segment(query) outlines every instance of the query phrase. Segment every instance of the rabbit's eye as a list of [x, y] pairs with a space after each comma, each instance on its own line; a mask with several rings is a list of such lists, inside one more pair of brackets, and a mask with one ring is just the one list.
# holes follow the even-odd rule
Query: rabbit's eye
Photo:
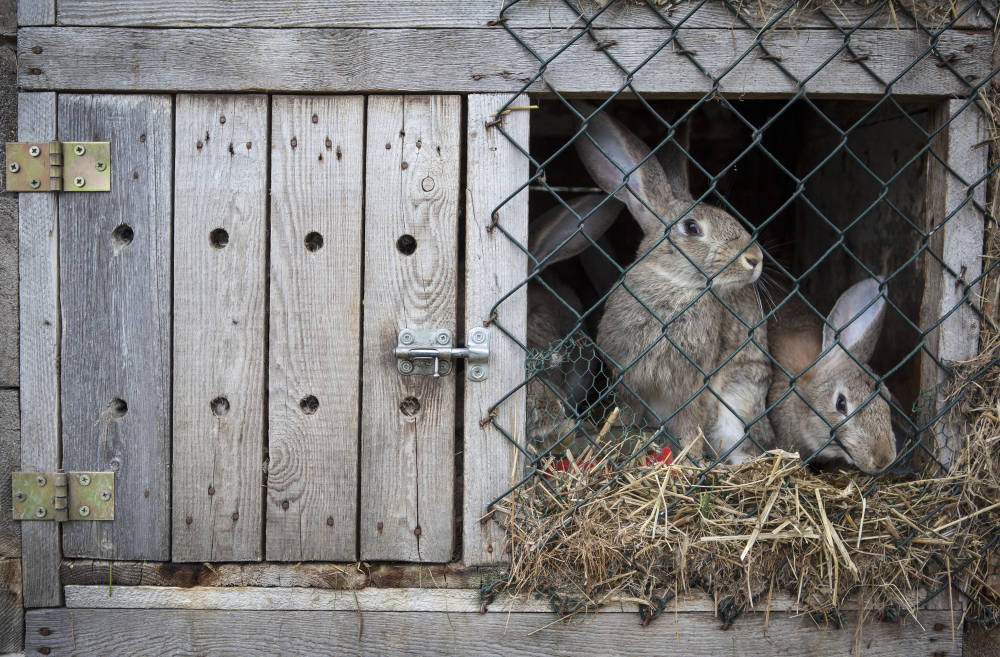
[[693, 219], [686, 219], [683, 223], [683, 228], [686, 235], [691, 236], [700, 236], [703, 234], [701, 229], [698, 223]]
[[838, 394], [836, 402], [836, 410], [842, 414], [846, 416], [848, 411], [847, 407], [847, 403], [846, 399], [843, 394]]

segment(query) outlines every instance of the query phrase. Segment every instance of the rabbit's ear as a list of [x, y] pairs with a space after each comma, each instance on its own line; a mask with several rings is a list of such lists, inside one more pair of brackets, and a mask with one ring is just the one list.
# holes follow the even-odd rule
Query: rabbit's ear
[[[840, 330], [840, 344], [859, 360], [866, 363], [872, 355], [885, 317], [886, 301], [879, 291], [880, 281], [874, 278], [868, 278], [853, 285], [840, 296], [828, 317], [823, 329], [823, 349], [825, 350], [835, 342], [835, 327]], [[863, 311], [863, 313], [851, 322], [852, 318]]]
[[[575, 141], [577, 151], [587, 171], [599, 186], [625, 203], [646, 234], [652, 234], [663, 231], [665, 225], [647, 209], [646, 204], [658, 211], [670, 200], [690, 200], [690, 194], [687, 185], [686, 167], [682, 165], [684, 157], [673, 143], [666, 145], [665, 159], [669, 162], [669, 174], [642, 140], [605, 112], [594, 115], [594, 108], [580, 102], [576, 107], [586, 118], [586, 130]], [[620, 189], [624, 179], [628, 185]], [[672, 217], [661, 217], [666, 222]]]
[[596, 241], [608, 230], [623, 209], [620, 202], [603, 194], [588, 194], [569, 201], [570, 210], [559, 204], [531, 222], [529, 229], [529, 251], [538, 260], [542, 260], [558, 249], [541, 267], [544, 268], [577, 255], [592, 245], [587, 236]]

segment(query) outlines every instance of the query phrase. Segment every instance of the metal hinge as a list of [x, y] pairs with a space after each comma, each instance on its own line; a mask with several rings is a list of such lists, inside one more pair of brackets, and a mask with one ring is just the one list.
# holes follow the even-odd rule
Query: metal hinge
[[13, 515], [15, 520], [45, 520], [61, 522], [72, 520], [114, 520], [115, 483], [114, 472], [66, 472], [59, 471], [52, 473], [26, 472], [12, 473]]
[[483, 381], [488, 378], [489, 332], [484, 328], [474, 328], [467, 333], [467, 347], [453, 347], [453, 333], [446, 329], [425, 330], [413, 329], [404, 329], [398, 333], [398, 343], [393, 352], [397, 360], [398, 371], [405, 375], [431, 375], [435, 377], [449, 374], [452, 370], [452, 359], [465, 358], [468, 362], [466, 369], [467, 378], [472, 381]]
[[85, 192], [110, 191], [110, 142], [52, 142], [23, 142], [6, 144], [6, 190], [11, 192], [60, 191]]

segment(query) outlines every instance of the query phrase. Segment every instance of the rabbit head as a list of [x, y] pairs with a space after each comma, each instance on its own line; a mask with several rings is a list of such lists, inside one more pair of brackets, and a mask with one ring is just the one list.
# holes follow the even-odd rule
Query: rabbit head
[[[781, 365], [793, 375], [801, 373], [795, 382], [796, 391], [788, 392], [789, 379], [776, 369], [769, 402], [774, 403], [782, 394], [789, 393], [772, 412], [772, 422], [780, 440], [795, 441], [793, 447], [806, 456], [822, 448], [833, 431], [837, 439], [816, 456], [818, 462], [842, 458], [868, 473], [878, 472], [889, 466], [896, 458], [896, 445], [889, 406], [873, 375], [859, 363], [867, 363], [874, 351], [884, 318], [886, 302], [877, 279], [869, 278], [853, 285], [840, 296], [822, 328], [821, 341], [817, 325], [800, 316], [790, 320], [793, 330], [779, 328], [770, 332], [771, 349]], [[794, 309], [796, 313], [812, 313], [806, 307]], [[809, 368], [810, 363], [825, 352], [821, 359]]]
[[763, 258], [761, 250], [740, 223], [727, 212], [694, 200], [689, 192], [686, 163], [687, 137], [686, 124], [679, 127], [673, 141], [663, 146], [665, 167], [642, 140], [606, 113], [595, 113], [590, 106], [578, 103], [577, 108], [585, 117], [585, 132], [576, 139], [576, 148], [588, 172], [601, 188], [625, 203], [642, 230], [644, 236], [639, 249], [641, 267], [673, 287], [700, 290], [705, 288], [708, 278], [712, 278], [712, 286], [718, 288], [747, 286], [757, 280], [762, 270]]

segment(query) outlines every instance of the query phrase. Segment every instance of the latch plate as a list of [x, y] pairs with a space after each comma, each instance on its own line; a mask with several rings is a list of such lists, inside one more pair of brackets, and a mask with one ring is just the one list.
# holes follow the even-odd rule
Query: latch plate
[[406, 375], [430, 375], [436, 377], [447, 375], [452, 372], [452, 359], [467, 358], [466, 378], [471, 381], [483, 381], [488, 378], [489, 370], [488, 362], [490, 337], [488, 329], [476, 327], [467, 333], [467, 347], [454, 347], [452, 331], [445, 329], [404, 329], [399, 332], [397, 339], [397, 345], [393, 352], [397, 360], [397, 368], [400, 373]]
[[47, 191], [92, 192], [110, 190], [111, 167], [109, 142], [10, 142], [6, 144], [6, 190], [12, 192], [42, 192]]
[[97, 472], [87, 471], [63, 473], [19, 472], [12, 473], [13, 519], [18, 520], [46, 520], [50, 521], [85, 520], [114, 520], [115, 485], [114, 472]]

